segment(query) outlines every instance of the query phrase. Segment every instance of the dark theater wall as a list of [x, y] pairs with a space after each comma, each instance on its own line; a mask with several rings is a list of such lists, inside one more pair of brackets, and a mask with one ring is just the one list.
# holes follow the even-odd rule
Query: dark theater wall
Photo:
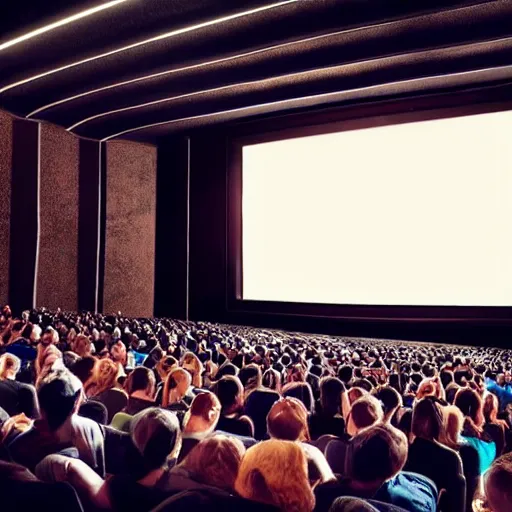
[[136, 143], [114, 141], [106, 144], [106, 206], [104, 264], [103, 311], [109, 313], [120, 311], [127, 316], [152, 316], [154, 307], [156, 194], [156, 170], [157, 152], [155, 147]]
[[10, 233], [11, 197], [11, 180], [12, 158], [12, 134], [13, 126], [12, 117], [4, 112], [0, 111], [0, 304], [5, 304], [8, 300], [9, 286], [9, 255]]
[[76, 310], [78, 306], [78, 226], [79, 192], [78, 184], [79, 174], [79, 139], [62, 128], [42, 123], [40, 141], [40, 226], [36, 305], [54, 309], [60, 307], [67, 310]]

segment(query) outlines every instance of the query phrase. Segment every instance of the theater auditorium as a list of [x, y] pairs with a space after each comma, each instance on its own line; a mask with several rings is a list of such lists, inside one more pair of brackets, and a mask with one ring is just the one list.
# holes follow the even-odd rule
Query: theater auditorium
[[5, 512], [236, 512], [512, 512], [512, 1], [450, 0], [24, 0], [3, 2], [0, 18], [0, 511]]

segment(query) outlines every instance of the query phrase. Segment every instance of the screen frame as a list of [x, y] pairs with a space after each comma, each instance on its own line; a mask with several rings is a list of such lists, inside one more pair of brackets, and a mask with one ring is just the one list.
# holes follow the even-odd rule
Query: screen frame
[[296, 113], [280, 117], [241, 123], [229, 130], [227, 141], [227, 237], [226, 306], [228, 313], [253, 313], [271, 315], [299, 316], [345, 320], [389, 322], [445, 322], [458, 324], [493, 325], [512, 325], [512, 306], [418, 306], [301, 303], [289, 302], [249, 300], [243, 299], [242, 204], [242, 147], [247, 145], [367, 128], [503, 111], [512, 109], [512, 103], [509, 86], [496, 86], [483, 90], [471, 90], [453, 94], [435, 95], [396, 100], [389, 100], [324, 109], [316, 112]]

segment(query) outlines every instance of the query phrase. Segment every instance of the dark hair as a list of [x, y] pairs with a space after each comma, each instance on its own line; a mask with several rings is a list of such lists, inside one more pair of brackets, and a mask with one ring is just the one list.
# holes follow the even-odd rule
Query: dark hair
[[383, 406], [383, 410], [385, 415], [389, 413], [394, 409], [401, 405], [401, 397], [397, 390], [390, 386], [382, 386], [374, 391], [374, 396], [380, 401]]
[[241, 407], [243, 399], [243, 387], [239, 379], [234, 376], [225, 376], [216, 382], [213, 388], [213, 391], [217, 396], [221, 404], [223, 414], [229, 414], [235, 412], [236, 409]]
[[382, 483], [400, 472], [406, 463], [408, 448], [407, 439], [403, 433], [388, 424], [379, 424], [364, 430], [355, 436], [351, 441], [348, 446], [345, 464], [345, 473], [348, 478], [355, 481], [369, 483]]
[[156, 380], [153, 371], [145, 367], [137, 367], [131, 372], [126, 381], [125, 388], [128, 395], [130, 395], [137, 391], [143, 390], [147, 390], [150, 385], [154, 387]]
[[86, 356], [75, 362], [71, 370], [74, 375], [78, 377], [83, 384], [92, 376], [96, 360], [93, 356]]
[[78, 380], [67, 370], [58, 370], [51, 373], [42, 380], [38, 387], [38, 399], [40, 407], [43, 412], [48, 424], [50, 430], [55, 431], [61, 426], [72, 413], [82, 391], [81, 387], [76, 386], [73, 382], [73, 379]]
[[415, 437], [431, 440], [438, 440], [443, 430], [443, 416], [441, 408], [437, 402], [428, 397], [426, 397], [416, 403], [413, 410], [411, 430]]
[[347, 390], [344, 384], [340, 379], [333, 377], [325, 377], [320, 380], [320, 398], [322, 409], [325, 414], [335, 415], [341, 412], [341, 394]]
[[353, 377], [353, 369], [351, 366], [347, 365], [342, 365], [338, 370], [338, 377], [340, 380], [346, 384], [348, 384]]

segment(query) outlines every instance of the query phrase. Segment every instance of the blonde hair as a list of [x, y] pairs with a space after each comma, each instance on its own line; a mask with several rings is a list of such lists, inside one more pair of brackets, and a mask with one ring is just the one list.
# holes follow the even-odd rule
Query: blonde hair
[[195, 354], [191, 352], [187, 352], [183, 357], [181, 366], [186, 370], [190, 371], [192, 378], [192, 384], [194, 387], [201, 388], [203, 384], [202, 374], [203, 372], [203, 365], [199, 359]]
[[222, 435], [214, 435], [205, 439], [195, 446], [181, 463], [179, 466], [184, 468], [191, 474], [192, 478], [201, 483], [207, 484], [233, 492], [235, 483], [241, 462], [245, 452], [245, 448], [240, 440]]
[[6, 420], [2, 425], [0, 429], [0, 446], [13, 431], [17, 431], [21, 434], [31, 428], [34, 422], [23, 413], [13, 416]]
[[164, 408], [171, 405], [170, 396], [171, 390], [175, 389], [178, 385], [187, 380], [187, 388], [189, 387], [192, 381], [192, 378], [189, 372], [181, 368], [175, 368], [171, 370], [166, 379], [165, 382], [162, 395], [162, 405]]
[[275, 402], [267, 416], [267, 429], [270, 436], [274, 438], [292, 441], [311, 441], [308, 424], [308, 414], [305, 406], [300, 400], [291, 397], [287, 397]]
[[71, 345], [74, 352], [81, 357], [85, 357], [90, 355], [91, 351], [91, 343], [89, 337], [83, 334], [79, 334], [73, 341]]
[[235, 489], [242, 497], [263, 503], [276, 506], [282, 511], [291, 512], [311, 512], [315, 505], [315, 498], [309, 483], [308, 476], [307, 460], [304, 452], [299, 443], [277, 440], [267, 440], [259, 443], [248, 449], [242, 461], [235, 484]]
[[439, 440], [442, 444], [453, 449], [458, 449], [459, 445], [459, 437], [463, 427], [464, 418], [462, 413], [458, 407], [451, 405], [442, 408], [443, 418], [443, 428]]
[[156, 370], [161, 380], [165, 381], [167, 377], [172, 370], [178, 366], [178, 361], [174, 357], [170, 356], [163, 356], [158, 362], [155, 367], [155, 371]]
[[21, 365], [21, 362], [19, 358], [9, 353], [7, 353], [0, 356], [0, 380], [8, 379], [8, 373], [10, 372], [16, 375], [20, 369]]
[[116, 387], [118, 375], [118, 365], [113, 361], [109, 359], [102, 359], [97, 361], [94, 367], [92, 377], [87, 386], [86, 393], [89, 396], [96, 396], [112, 388]]

